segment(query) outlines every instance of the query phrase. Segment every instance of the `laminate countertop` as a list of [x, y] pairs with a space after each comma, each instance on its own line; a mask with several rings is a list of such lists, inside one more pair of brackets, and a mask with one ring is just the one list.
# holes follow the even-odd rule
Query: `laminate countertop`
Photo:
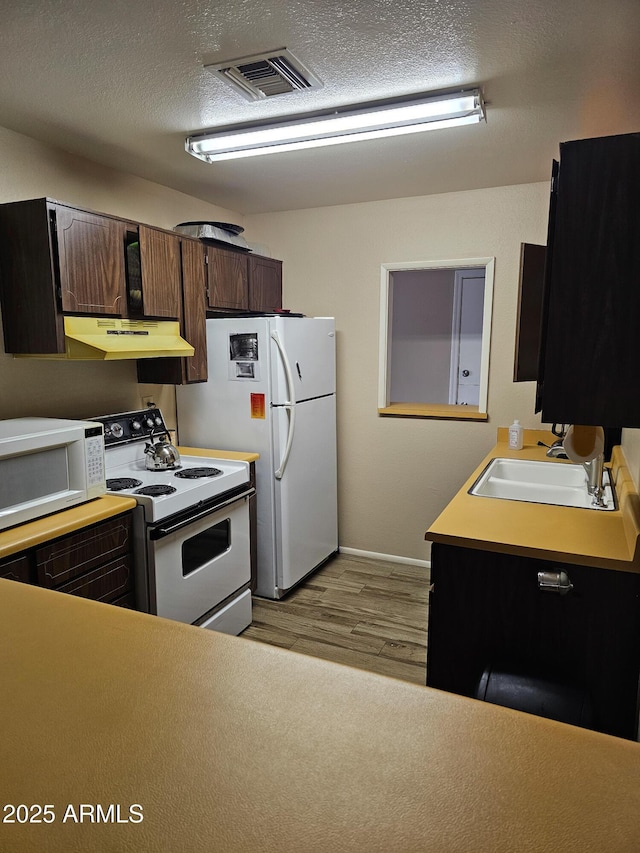
[[190, 447], [179, 445], [178, 449], [181, 454], [208, 457], [241, 461], [254, 462], [259, 459], [259, 453], [253, 452], [207, 449]]
[[15, 853], [30, 851], [172, 853], [335, 853], [514, 853], [613, 853], [637, 850], [640, 833], [640, 748], [639, 744], [231, 636], [7, 580], [0, 580], [0, 670], [3, 679], [0, 711], [3, 818], [28, 815], [48, 822], [0, 823], [0, 848]]
[[[80, 505], [4, 530], [0, 532], [0, 559], [4, 558], [36, 546], [45, 542], [76, 531], [132, 509], [137, 505], [135, 498], [112, 495], [105, 495]], [[208, 457], [253, 462], [259, 458], [259, 454], [252, 452], [241, 452], [185, 447], [179, 446], [179, 452], [188, 455], [198, 455]]]
[[612, 454], [611, 469], [618, 505], [614, 511], [602, 511], [473, 496], [467, 493], [488, 463], [495, 457], [544, 460], [550, 464], [568, 464], [560, 460], [546, 458], [546, 447], [537, 446], [539, 439], [549, 445], [556, 439], [550, 432], [541, 430], [524, 430], [524, 449], [517, 451], [508, 448], [508, 430], [500, 427], [496, 445], [471, 474], [452, 500], [428, 529], [425, 536], [427, 540], [466, 547], [590, 566], [635, 572], [640, 572], [640, 499], [636, 491], [621, 448], [615, 447]]

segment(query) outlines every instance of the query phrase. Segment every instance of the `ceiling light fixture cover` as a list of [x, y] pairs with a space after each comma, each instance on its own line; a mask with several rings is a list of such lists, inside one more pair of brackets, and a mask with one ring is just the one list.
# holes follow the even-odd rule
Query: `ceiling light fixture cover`
[[253, 123], [225, 127], [192, 135], [186, 138], [186, 150], [192, 155], [209, 162], [324, 146], [411, 133], [480, 122], [485, 118], [484, 103], [480, 89], [476, 88], [444, 94], [422, 94], [389, 101], [355, 105], [324, 112], [283, 118], [267, 123]]

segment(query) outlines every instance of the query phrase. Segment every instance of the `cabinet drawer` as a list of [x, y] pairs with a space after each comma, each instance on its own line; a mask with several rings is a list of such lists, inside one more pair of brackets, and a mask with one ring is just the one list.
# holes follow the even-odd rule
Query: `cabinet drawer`
[[37, 581], [39, 585], [50, 588], [55, 588], [82, 574], [130, 553], [132, 549], [132, 528], [131, 515], [125, 515], [99, 524], [42, 546], [36, 550], [36, 561]]
[[73, 580], [58, 587], [57, 591], [79, 596], [98, 601], [107, 602], [120, 598], [133, 588], [133, 573], [130, 559], [128, 555], [123, 558], [117, 559], [106, 565], [95, 569]]
[[135, 592], [131, 591], [126, 594], [115, 599], [109, 602], [111, 604], [117, 606], [135, 610], [136, 609]]
[[0, 564], [0, 578], [3, 578], [27, 583], [31, 582], [30, 560], [25, 554], [17, 557], [8, 559]]

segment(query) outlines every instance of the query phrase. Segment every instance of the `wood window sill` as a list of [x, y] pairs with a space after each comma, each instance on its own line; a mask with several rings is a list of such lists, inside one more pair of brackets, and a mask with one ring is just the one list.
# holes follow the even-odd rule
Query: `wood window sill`
[[488, 413], [480, 412], [478, 406], [466, 405], [434, 404], [402, 403], [392, 403], [388, 406], [377, 410], [379, 415], [388, 416], [449, 419], [488, 421]]

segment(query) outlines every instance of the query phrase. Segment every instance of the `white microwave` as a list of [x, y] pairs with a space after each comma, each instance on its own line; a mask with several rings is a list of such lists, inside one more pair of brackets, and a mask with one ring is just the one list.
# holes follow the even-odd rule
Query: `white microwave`
[[0, 530], [66, 509], [104, 494], [106, 490], [103, 425], [95, 422], [36, 417], [0, 420]]

